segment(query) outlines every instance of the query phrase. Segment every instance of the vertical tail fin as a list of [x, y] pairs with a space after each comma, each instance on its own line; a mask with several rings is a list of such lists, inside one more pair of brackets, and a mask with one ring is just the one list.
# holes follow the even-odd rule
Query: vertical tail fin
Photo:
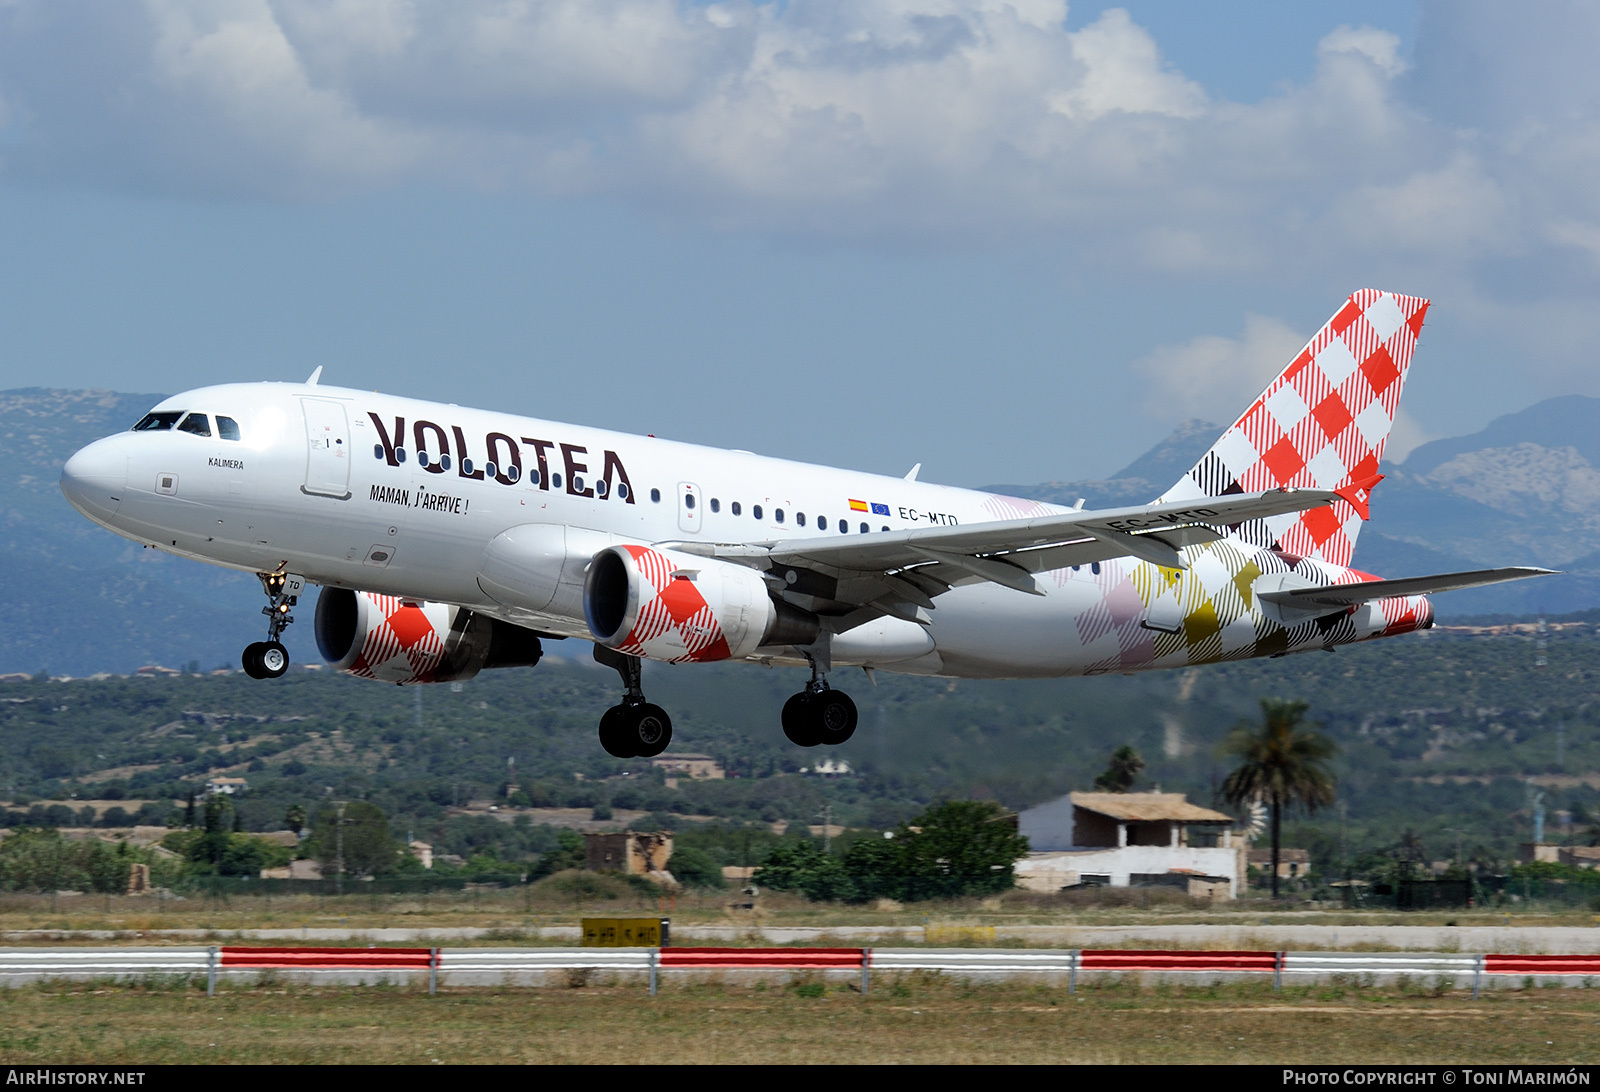
[[1429, 300], [1370, 290], [1357, 291], [1219, 440], [1161, 500], [1176, 500], [1294, 486], [1344, 491], [1349, 498], [1328, 507], [1241, 524], [1235, 533], [1255, 544], [1348, 567], [1365, 512], [1367, 493], [1374, 482]]

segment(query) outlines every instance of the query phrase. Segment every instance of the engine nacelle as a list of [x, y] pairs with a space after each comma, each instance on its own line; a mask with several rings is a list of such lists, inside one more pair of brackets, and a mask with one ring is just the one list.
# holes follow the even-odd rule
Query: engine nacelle
[[319, 594], [313, 630], [321, 656], [337, 671], [399, 685], [467, 680], [486, 668], [536, 665], [543, 654], [539, 637], [531, 631], [453, 605], [409, 600], [346, 588], [324, 587]]
[[807, 645], [816, 640], [820, 628], [816, 617], [789, 604], [773, 600], [760, 573], [747, 567], [668, 550], [629, 544], [604, 548], [591, 558], [583, 595], [585, 618], [596, 642], [629, 655], [671, 662], [702, 662], [745, 657], [764, 645]]

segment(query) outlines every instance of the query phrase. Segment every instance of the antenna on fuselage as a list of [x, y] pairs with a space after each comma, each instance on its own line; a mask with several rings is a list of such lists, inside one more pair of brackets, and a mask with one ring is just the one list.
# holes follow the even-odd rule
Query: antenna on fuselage
[[313, 387], [317, 386], [324, 368], [319, 364], [306, 381], [305, 385]]

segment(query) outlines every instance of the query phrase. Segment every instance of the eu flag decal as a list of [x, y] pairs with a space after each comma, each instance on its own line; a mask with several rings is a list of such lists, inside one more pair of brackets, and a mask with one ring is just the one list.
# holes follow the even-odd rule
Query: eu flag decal
[[885, 504], [873, 502], [871, 506], [872, 514], [886, 517], [890, 515], [890, 508]]

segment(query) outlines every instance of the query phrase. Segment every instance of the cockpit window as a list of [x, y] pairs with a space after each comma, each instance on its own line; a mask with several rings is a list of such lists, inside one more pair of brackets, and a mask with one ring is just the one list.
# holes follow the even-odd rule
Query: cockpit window
[[183, 411], [150, 412], [133, 427], [133, 431], [170, 431], [183, 415]]
[[178, 426], [178, 430], [200, 436], [211, 437], [211, 431], [207, 416], [202, 413], [189, 413]]
[[217, 433], [221, 439], [236, 441], [241, 439], [239, 427], [233, 418], [219, 415], [216, 418]]

